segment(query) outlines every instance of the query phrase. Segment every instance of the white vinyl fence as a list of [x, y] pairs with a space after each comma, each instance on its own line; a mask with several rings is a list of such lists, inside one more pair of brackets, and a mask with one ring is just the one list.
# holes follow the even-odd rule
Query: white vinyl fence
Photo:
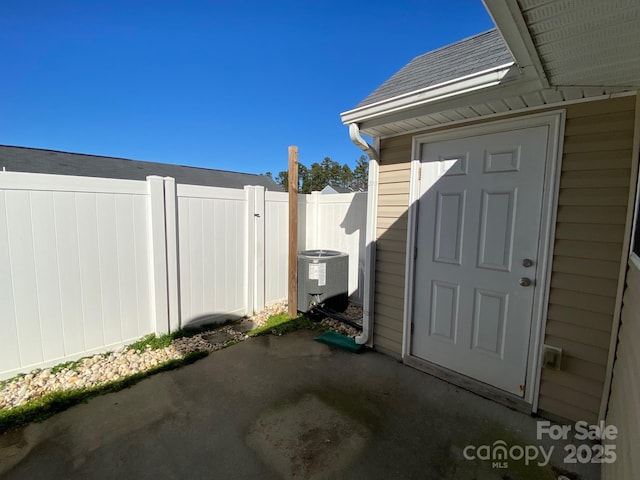
[[[287, 297], [288, 194], [265, 191], [263, 187], [247, 187], [243, 190], [176, 184], [172, 178], [148, 177], [147, 181], [138, 181], [7, 172], [0, 172], [0, 378], [115, 348], [151, 332], [162, 333], [192, 324], [239, 317]], [[349, 293], [356, 303], [362, 299], [366, 194], [314, 195], [299, 196], [299, 249], [323, 248], [345, 251], [350, 255]]]
[[306, 196], [305, 249], [325, 249], [342, 251], [349, 254], [349, 292], [352, 302], [362, 304], [363, 300], [365, 244], [367, 193], [358, 193], [323, 195], [317, 192]]

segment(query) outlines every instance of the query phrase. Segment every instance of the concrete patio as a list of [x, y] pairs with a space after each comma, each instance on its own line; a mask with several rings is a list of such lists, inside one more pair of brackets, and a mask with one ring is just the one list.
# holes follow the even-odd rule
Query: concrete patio
[[[149, 479], [266, 479], [289, 478], [512, 480], [523, 479], [555, 479], [561, 474], [570, 479], [599, 479], [599, 465], [565, 465], [562, 445], [536, 439], [536, 419], [477, 396], [373, 352], [358, 355], [336, 350], [312, 341], [314, 333], [302, 331], [280, 337], [269, 336], [254, 338], [213, 354], [189, 367], [153, 376], [124, 391], [99, 397], [47, 420], [0, 437], [0, 477], [8, 479], [103, 479], [124, 478]], [[550, 466], [538, 467], [542, 455], [528, 463], [507, 458], [498, 465], [489, 460], [466, 459], [481, 447], [502, 440], [508, 447], [555, 448]]]

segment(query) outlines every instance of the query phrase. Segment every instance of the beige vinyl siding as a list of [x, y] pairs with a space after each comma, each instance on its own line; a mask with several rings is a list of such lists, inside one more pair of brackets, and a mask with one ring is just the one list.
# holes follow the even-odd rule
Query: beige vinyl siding
[[571, 420], [597, 421], [606, 372], [620, 266], [629, 191], [633, 140], [635, 96], [580, 104], [567, 107], [563, 157], [548, 315], [546, 327], [545, 343], [563, 348], [562, 367], [560, 371], [542, 369], [539, 403], [540, 409]]
[[640, 369], [640, 355], [637, 345], [637, 341], [640, 337], [640, 271], [634, 264], [630, 263], [628, 272], [626, 289], [624, 294], [618, 347], [614, 368], [611, 394], [606, 422], [618, 428], [618, 437], [615, 442], [617, 454], [617, 461], [613, 464], [603, 464], [603, 480], [629, 480], [637, 478], [637, 474], [640, 470], [640, 458], [637, 454], [640, 450], [640, 413], [638, 407], [640, 403], [640, 379], [637, 373]]
[[[633, 136], [635, 96], [567, 106], [563, 156], [549, 307], [545, 342], [563, 348], [562, 371], [543, 371], [541, 379], [540, 409], [573, 420], [596, 421], [605, 376], [627, 208]], [[380, 191], [378, 211], [374, 344], [378, 349], [397, 357], [401, 356], [404, 283], [407, 215], [412, 138], [419, 133], [381, 140]]]
[[402, 346], [402, 319], [403, 315], [405, 263], [410, 171], [411, 139], [407, 142], [404, 137], [384, 141], [381, 147], [381, 161], [379, 175], [376, 242], [376, 281], [374, 310], [375, 314], [374, 333], [374, 344], [377, 349], [394, 357], [400, 357]]

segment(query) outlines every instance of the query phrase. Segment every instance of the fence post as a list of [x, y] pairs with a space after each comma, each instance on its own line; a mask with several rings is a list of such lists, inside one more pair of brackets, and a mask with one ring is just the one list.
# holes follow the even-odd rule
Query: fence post
[[170, 331], [176, 331], [181, 327], [180, 308], [179, 274], [178, 257], [177, 216], [177, 196], [175, 179], [171, 177], [164, 177], [164, 200], [166, 220], [167, 275], [169, 328]]
[[157, 335], [168, 333], [169, 329], [168, 300], [167, 271], [166, 224], [164, 189], [164, 178], [159, 176], [147, 176], [147, 182], [149, 195], [148, 200], [148, 238], [150, 249], [150, 269], [152, 290], [151, 295], [151, 310], [155, 323], [154, 328]]
[[297, 262], [298, 234], [298, 182], [298, 150], [297, 146], [288, 146], [288, 187], [289, 230], [288, 245], [288, 310], [289, 316], [293, 318], [297, 316], [297, 283], [298, 279]]
[[246, 275], [246, 297], [245, 301], [246, 307], [246, 313], [251, 314], [255, 309], [254, 299], [255, 297], [255, 274], [256, 270], [255, 239], [255, 187], [251, 186], [245, 186], [244, 188], [247, 207], [246, 212], [246, 228], [245, 249], [247, 262]]
[[254, 210], [254, 227], [255, 275], [254, 298], [254, 310], [259, 311], [265, 307], [265, 264], [266, 260], [265, 253], [265, 188], [262, 186], [256, 186], [254, 192], [255, 197]]

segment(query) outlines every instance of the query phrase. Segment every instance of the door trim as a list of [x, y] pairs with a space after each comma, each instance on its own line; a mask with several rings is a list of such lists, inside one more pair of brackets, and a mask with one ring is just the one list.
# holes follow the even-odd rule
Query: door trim
[[[412, 158], [411, 162], [406, 257], [402, 352], [403, 362], [413, 366], [421, 365], [420, 359], [411, 354], [411, 326], [413, 315], [415, 272], [414, 262], [416, 250], [417, 224], [420, 189], [419, 179], [421, 164], [421, 148], [423, 144], [510, 131], [540, 126], [548, 126], [549, 130], [542, 195], [542, 215], [536, 272], [537, 286], [534, 295], [529, 343], [524, 401], [531, 406], [531, 412], [537, 412], [540, 381], [540, 361], [545, 332], [554, 244], [565, 119], [565, 110], [557, 110], [515, 118], [451, 129], [443, 131], [414, 136], [412, 143]], [[457, 374], [462, 381], [469, 378], [461, 374]]]

